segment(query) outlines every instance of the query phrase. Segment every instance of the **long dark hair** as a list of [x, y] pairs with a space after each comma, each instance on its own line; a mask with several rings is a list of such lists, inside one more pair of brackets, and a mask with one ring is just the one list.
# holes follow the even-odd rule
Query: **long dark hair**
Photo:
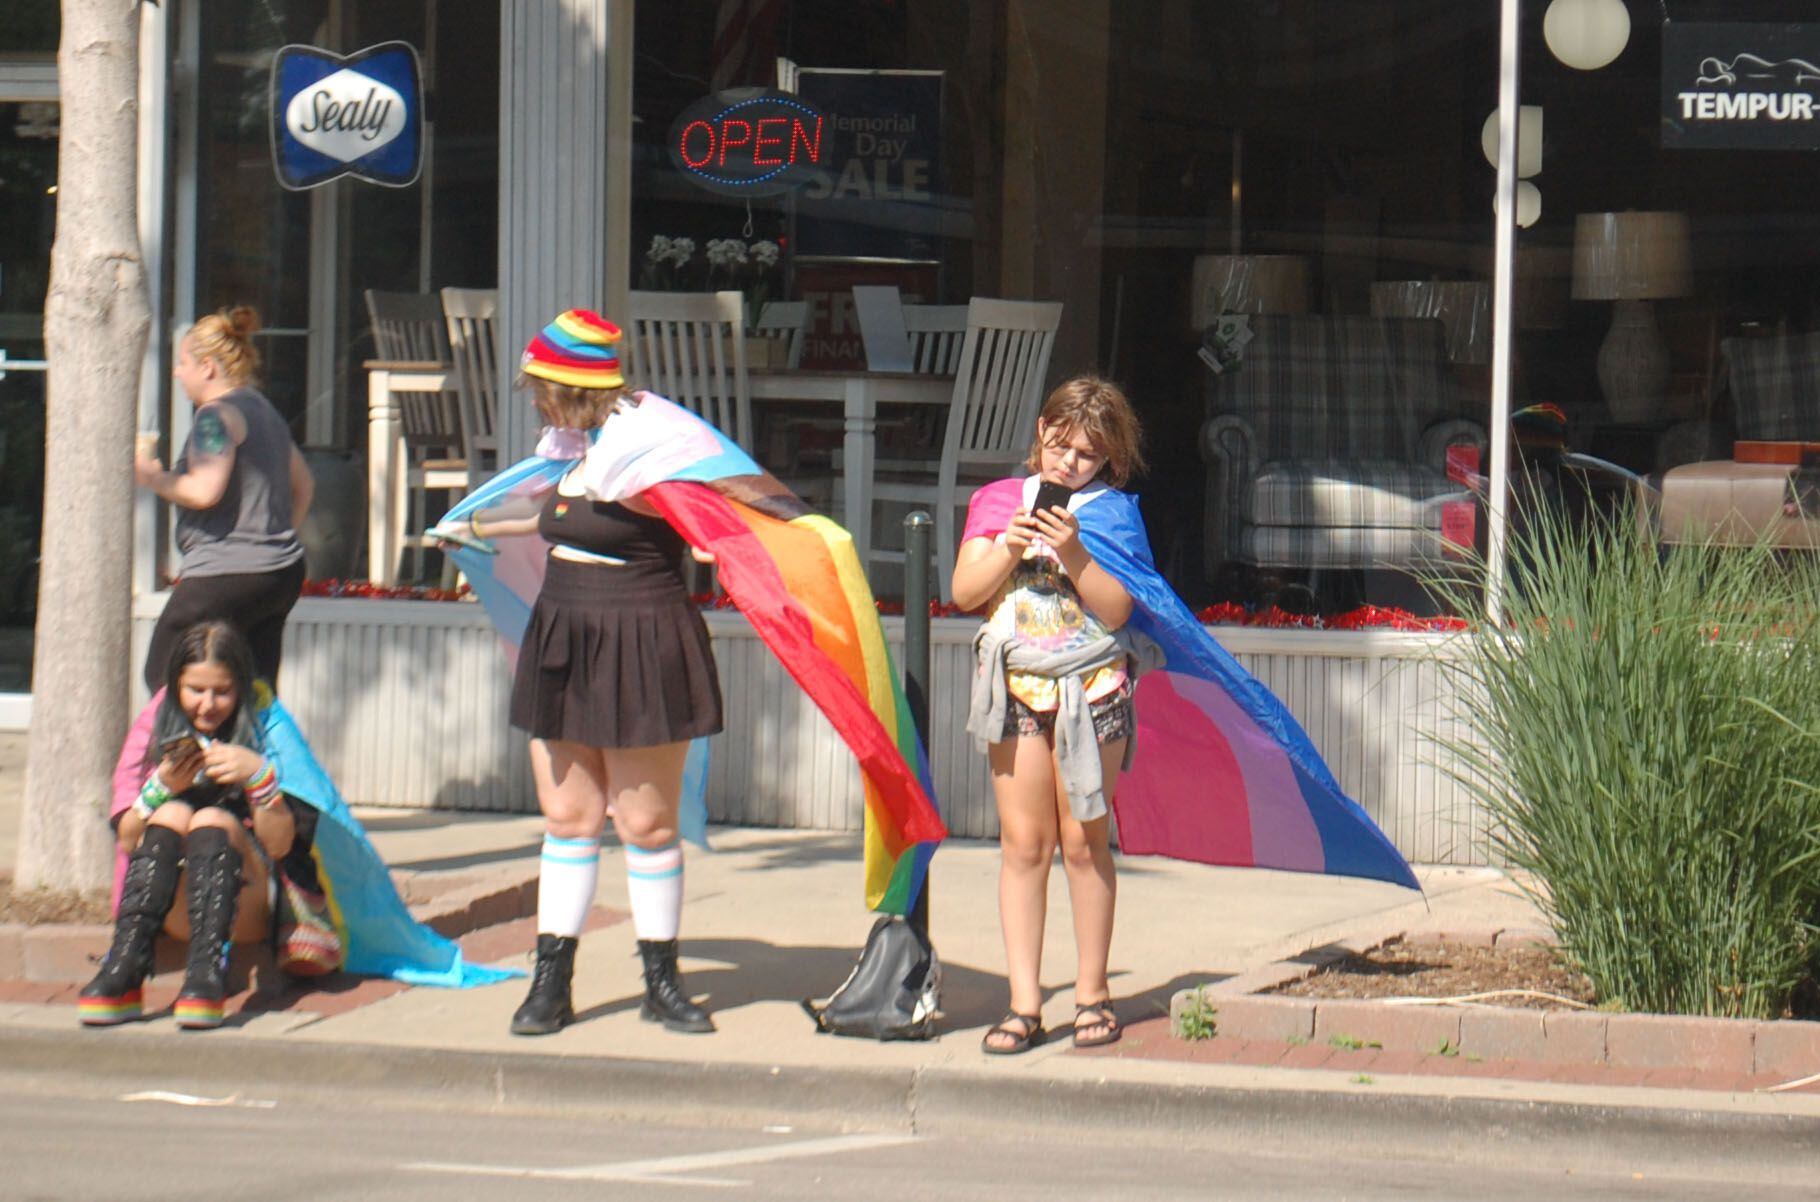
[[238, 700], [234, 716], [213, 737], [258, 750], [263, 742], [255, 715], [254, 683], [256, 670], [250, 647], [237, 629], [226, 621], [212, 620], [198, 623], [185, 630], [175, 646], [166, 673], [166, 693], [154, 721], [153, 736], [147, 752], [149, 765], [159, 761], [161, 746], [170, 739], [195, 732], [178, 699], [180, 677], [186, 668], [196, 663], [214, 663], [226, 669], [234, 682]]

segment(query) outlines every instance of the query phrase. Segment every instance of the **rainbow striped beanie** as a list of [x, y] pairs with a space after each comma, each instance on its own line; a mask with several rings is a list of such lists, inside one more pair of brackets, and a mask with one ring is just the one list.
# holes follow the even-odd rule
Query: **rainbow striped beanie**
[[621, 330], [612, 322], [589, 310], [571, 309], [558, 316], [534, 337], [523, 353], [520, 370], [523, 374], [574, 387], [589, 389], [610, 389], [622, 387], [624, 380], [615, 346], [622, 337]]

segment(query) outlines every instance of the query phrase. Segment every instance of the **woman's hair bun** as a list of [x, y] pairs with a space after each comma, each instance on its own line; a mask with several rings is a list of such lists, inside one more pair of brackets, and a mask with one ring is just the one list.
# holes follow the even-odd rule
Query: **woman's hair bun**
[[234, 335], [242, 339], [248, 339], [261, 328], [261, 321], [257, 310], [249, 305], [236, 305], [227, 310], [224, 315]]

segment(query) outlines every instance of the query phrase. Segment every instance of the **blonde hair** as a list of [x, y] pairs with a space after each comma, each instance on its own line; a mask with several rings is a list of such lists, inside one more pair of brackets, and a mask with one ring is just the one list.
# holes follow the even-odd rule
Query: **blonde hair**
[[199, 360], [213, 360], [219, 367], [225, 379], [236, 386], [255, 382], [261, 358], [252, 343], [252, 337], [261, 327], [259, 315], [252, 306], [240, 305], [201, 317], [191, 328], [186, 336], [190, 342], [192, 356]]
[[1123, 487], [1133, 474], [1145, 470], [1140, 448], [1142, 437], [1141, 424], [1124, 392], [1116, 385], [1098, 376], [1084, 375], [1066, 381], [1049, 394], [1039, 415], [1039, 430], [1032, 443], [1024, 466], [1032, 472], [1040, 471], [1045, 427], [1050, 441], [1071, 439], [1076, 432], [1084, 433], [1106, 460], [1097, 476], [1115, 487]]
[[521, 373], [516, 382], [519, 387], [529, 386], [533, 392], [533, 401], [540, 415], [547, 424], [578, 429], [591, 429], [604, 423], [625, 390], [621, 388], [596, 389], [576, 387]]

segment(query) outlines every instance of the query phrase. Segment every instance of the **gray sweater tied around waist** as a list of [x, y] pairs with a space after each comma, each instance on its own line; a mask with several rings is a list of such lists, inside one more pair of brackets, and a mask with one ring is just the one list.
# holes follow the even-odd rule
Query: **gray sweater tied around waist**
[[[1054, 678], [1058, 684], [1059, 702], [1054, 731], [1055, 757], [1073, 816], [1084, 824], [1104, 816], [1107, 811], [1097, 739], [1082, 677], [1095, 670], [1128, 658], [1128, 673], [1134, 682], [1143, 672], [1163, 666], [1163, 651], [1152, 639], [1126, 628], [1074, 648], [1054, 653], [1033, 648], [1013, 634], [995, 633], [983, 626], [973, 642], [978, 666], [972, 687], [967, 727], [982, 752], [991, 744], [1003, 740], [1008, 707], [1007, 673], [1014, 672]], [[1129, 768], [1135, 745], [1135, 737], [1127, 742], [1122, 768]]]

